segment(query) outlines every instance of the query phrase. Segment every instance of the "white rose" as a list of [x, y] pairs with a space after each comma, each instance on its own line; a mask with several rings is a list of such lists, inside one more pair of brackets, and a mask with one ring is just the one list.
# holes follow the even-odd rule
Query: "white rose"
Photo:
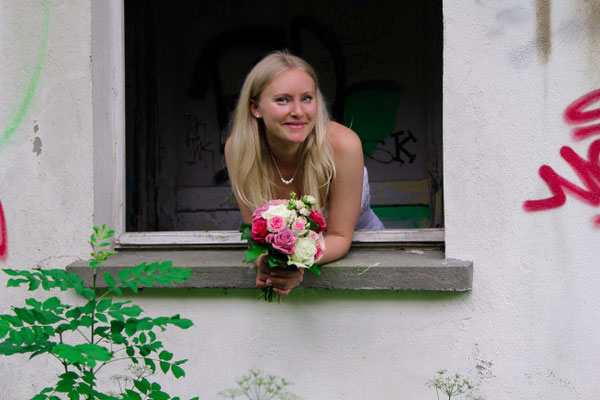
[[279, 205], [271, 205], [266, 211], [261, 214], [262, 217], [267, 220], [267, 221], [276, 216], [282, 217], [287, 224], [290, 220], [290, 219], [294, 217], [292, 210], [288, 209], [286, 204]]
[[303, 216], [309, 216], [310, 214], [310, 210], [306, 208], [300, 208], [302, 209], [298, 210], [298, 213]]
[[296, 250], [293, 254], [289, 255], [288, 265], [295, 265], [300, 268], [309, 268], [315, 263], [314, 257], [317, 251], [316, 244], [315, 240], [306, 236], [305, 238], [299, 238], [296, 244]]
[[316, 198], [310, 195], [306, 195], [302, 197], [303, 202], [304, 202], [312, 206], [317, 204], [317, 202]]

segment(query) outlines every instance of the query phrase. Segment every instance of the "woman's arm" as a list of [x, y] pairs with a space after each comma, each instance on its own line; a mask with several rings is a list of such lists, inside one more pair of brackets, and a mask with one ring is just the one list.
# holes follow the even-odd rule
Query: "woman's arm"
[[356, 133], [340, 124], [331, 121], [328, 133], [328, 140], [333, 151], [336, 170], [336, 177], [330, 189], [328, 206], [327, 231], [325, 238], [325, 252], [320, 262], [322, 264], [336, 260], [344, 256], [350, 248], [352, 242], [353, 234], [360, 211], [364, 170], [364, 161], [361, 141]]
[[[303, 269], [295, 269], [273, 268], [269, 266], [265, 255], [261, 255], [255, 262], [257, 266], [257, 270], [256, 287], [261, 288], [269, 286], [273, 286], [275, 292], [281, 295], [287, 295], [291, 290], [302, 282], [304, 273]], [[248, 223], [252, 223], [252, 216], [253, 210], [245, 204], [241, 202], [236, 196], [237, 202], [244, 222]], [[227, 160], [230, 160], [231, 153], [230, 137], [225, 144], [225, 155], [228, 168], [230, 164]]]

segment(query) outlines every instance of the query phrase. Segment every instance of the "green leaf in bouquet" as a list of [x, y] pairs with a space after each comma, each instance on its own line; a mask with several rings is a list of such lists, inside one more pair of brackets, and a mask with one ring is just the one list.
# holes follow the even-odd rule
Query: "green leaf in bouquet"
[[264, 247], [260, 245], [256, 244], [249, 249], [245, 251], [245, 257], [244, 262], [247, 263], [251, 263], [255, 261], [261, 254], [267, 253], [268, 250]]
[[317, 231], [319, 227], [319, 224], [315, 222], [315, 221], [308, 217], [306, 217], [309, 222], [310, 228], [310, 230]]
[[241, 240], [246, 240], [251, 239], [252, 225], [248, 223], [243, 223], [240, 227], [240, 232], [242, 232]]
[[288, 256], [277, 252], [270, 252], [268, 258], [269, 266], [272, 268], [284, 266], [287, 266]]
[[309, 269], [310, 271], [314, 273], [318, 276], [322, 273], [321, 272], [317, 265], [318, 264], [313, 264]]

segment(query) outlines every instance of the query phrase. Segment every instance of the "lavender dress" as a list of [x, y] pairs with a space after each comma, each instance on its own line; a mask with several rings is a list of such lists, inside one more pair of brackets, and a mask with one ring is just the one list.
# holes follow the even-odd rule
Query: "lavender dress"
[[362, 229], [385, 229], [383, 224], [370, 207], [370, 194], [368, 177], [368, 173], [366, 167], [364, 167], [363, 182], [363, 186], [361, 202], [361, 208], [358, 220], [356, 226], [355, 230]]

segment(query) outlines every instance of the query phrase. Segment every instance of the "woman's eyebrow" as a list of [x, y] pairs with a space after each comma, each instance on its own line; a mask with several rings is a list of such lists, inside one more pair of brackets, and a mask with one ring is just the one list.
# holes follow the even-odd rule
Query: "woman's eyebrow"
[[[283, 97], [281, 96], [288, 97], [293, 97], [293, 95], [292, 94], [281, 92], [283, 93], [277, 93], [272, 96], [275, 97]], [[300, 94], [301, 96], [308, 95], [313, 95], [316, 93], [313, 91], [308, 91]]]

